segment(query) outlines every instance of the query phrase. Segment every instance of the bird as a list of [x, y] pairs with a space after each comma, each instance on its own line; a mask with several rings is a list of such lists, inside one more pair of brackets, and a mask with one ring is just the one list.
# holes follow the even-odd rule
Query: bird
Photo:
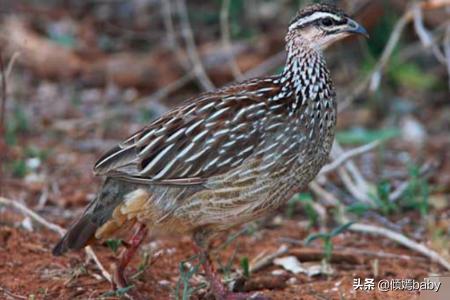
[[299, 10], [289, 25], [285, 39], [287, 56], [284, 68], [279, 74], [233, 83], [214, 91], [206, 92], [188, 100], [141, 129], [100, 157], [94, 167], [94, 173], [105, 178], [97, 195], [53, 249], [53, 254], [59, 256], [70, 250], [79, 250], [95, 241], [109, 238], [124, 230], [135, 230], [129, 242], [125, 243], [113, 276], [115, 287], [124, 287], [129, 284], [124, 271], [148, 232], [168, 234], [191, 234], [212, 294], [219, 300], [246, 299], [253, 295], [228, 291], [221, 281], [210, 260], [208, 250], [211, 238], [220, 232], [234, 228], [262, 217], [277, 209], [313, 179], [327, 162], [335, 135], [337, 108], [336, 94], [323, 53], [328, 46], [350, 35], [368, 35], [364, 27], [334, 5], [314, 4]]

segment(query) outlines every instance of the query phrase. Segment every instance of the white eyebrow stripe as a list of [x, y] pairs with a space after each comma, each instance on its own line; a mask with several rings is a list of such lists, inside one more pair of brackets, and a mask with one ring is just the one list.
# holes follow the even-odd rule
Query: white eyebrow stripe
[[299, 27], [303, 25], [314, 21], [320, 19], [328, 17], [332, 18], [337, 21], [341, 21], [343, 19], [338, 16], [334, 14], [325, 12], [316, 12], [311, 15], [303, 18], [301, 18], [296, 22], [292, 24], [289, 28], [289, 30]]

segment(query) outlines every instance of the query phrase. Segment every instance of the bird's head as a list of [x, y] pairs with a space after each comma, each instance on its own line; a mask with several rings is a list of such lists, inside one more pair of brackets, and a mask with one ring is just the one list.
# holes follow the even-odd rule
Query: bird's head
[[321, 4], [317, 4], [315, 5], [311, 5], [299, 11], [296, 17], [290, 23], [287, 36], [287, 42], [298, 46], [305, 43], [314, 48], [323, 49], [335, 42], [353, 34], [359, 34], [368, 37], [368, 34], [365, 28], [348, 16], [341, 10], [333, 6]]

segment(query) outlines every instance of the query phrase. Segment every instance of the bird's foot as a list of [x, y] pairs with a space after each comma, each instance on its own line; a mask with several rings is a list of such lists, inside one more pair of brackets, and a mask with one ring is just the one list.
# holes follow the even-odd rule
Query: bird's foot
[[[120, 255], [118, 264], [113, 263], [111, 267], [112, 271], [112, 286], [115, 291], [127, 289], [130, 285], [125, 275], [125, 271], [127, 266], [130, 262], [132, 258], [147, 234], [147, 230], [145, 225], [139, 224], [135, 233], [132, 237], [128, 243], [124, 243], [125, 248], [122, 251]], [[132, 299], [143, 299], [137, 291], [127, 291], [126, 293], [130, 295]]]
[[227, 287], [222, 283], [220, 278], [217, 274], [213, 268], [211, 263], [209, 257], [206, 252], [203, 252], [203, 262], [202, 264], [207, 278], [210, 283], [210, 288], [213, 295], [215, 296], [216, 300], [271, 300], [268, 298], [263, 296], [256, 293], [233, 292], [229, 291]]

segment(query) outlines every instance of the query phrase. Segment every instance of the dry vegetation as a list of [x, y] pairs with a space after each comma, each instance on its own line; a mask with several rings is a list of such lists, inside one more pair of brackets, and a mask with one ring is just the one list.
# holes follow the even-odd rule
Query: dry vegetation
[[[133, 285], [123, 290], [111, 291], [109, 269], [121, 240], [112, 240], [82, 252], [54, 258], [49, 251], [71, 221], [94, 196], [101, 179], [93, 177], [91, 169], [96, 158], [104, 151], [159, 115], [193, 95], [233, 81], [279, 71], [284, 59], [283, 38], [286, 25], [302, 1], [222, 0], [211, 1], [159, 0], [112, 1], [2, 0], [0, 4], [0, 100], [0, 299], [112, 299], [127, 297], [130, 290], [138, 290], [148, 299], [206, 299], [206, 282], [194, 259], [189, 237], [151, 236], [134, 262]], [[328, 60], [338, 90], [340, 110], [337, 140], [329, 163], [307, 190], [296, 196], [272, 217], [223, 235], [215, 241], [214, 260], [223, 276], [236, 290], [259, 291], [273, 299], [414, 299], [419, 293], [404, 291], [353, 291], [353, 278], [398, 279], [421, 279], [433, 275], [448, 275], [450, 271], [450, 135], [450, 0], [410, 1], [405, 0], [369, 1], [337, 1], [361, 20], [371, 34], [370, 41], [350, 40], [327, 51]]]

